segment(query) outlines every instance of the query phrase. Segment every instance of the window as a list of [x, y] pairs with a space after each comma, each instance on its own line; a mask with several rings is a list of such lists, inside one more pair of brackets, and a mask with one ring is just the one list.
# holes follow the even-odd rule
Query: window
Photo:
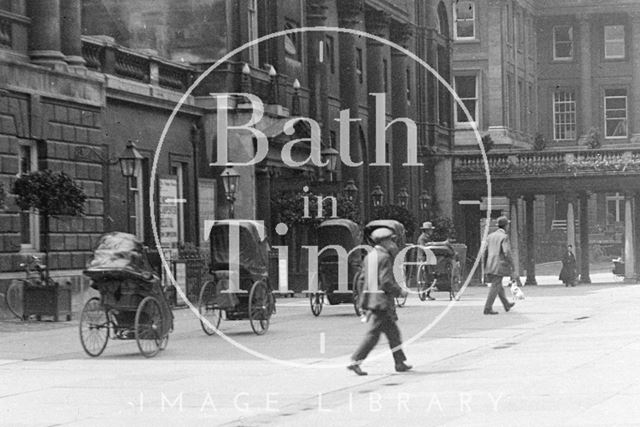
[[358, 48], [356, 48], [356, 73], [358, 77], [360, 83], [363, 83], [363, 53], [362, 49]]
[[144, 241], [144, 181], [144, 171], [142, 166], [142, 162], [138, 162], [135, 175], [130, 180], [130, 187], [132, 208], [130, 211], [130, 215], [129, 224], [133, 223], [134, 225], [133, 229], [136, 236], [142, 241]]
[[574, 92], [570, 91], [558, 91], [554, 93], [553, 104], [554, 140], [576, 140], [576, 104]]
[[[258, 7], [257, 0], [248, 0], [248, 41], [254, 40], [258, 38]], [[254, 45], [248, 48], [249, 54], [249, 60], [251, 64], [257, 67], [259, 66], [259, 61], [258, 46]]]
[[507, 37], [507, 42], [510, 44], [514, 43], [513, 42], [513, 16], [511, 6], [508, 2], [506, 5], [506, 15]]
[[519, 121], [519, 130], [525, 132], [527, 129], [527, 112], [526, 95], [524, 87], [524, 83], [521, 79], [518, 82], [518, 109], [520, 118]]
[[456, 103], [455, 113], [455, 121], [457, 125], [461, 125], [474, 123], [477, 124], [478, 96], [477, 80], [476, 76], [456, 76], [454, 79], [454, 88], [458, 96], [469, 111], [470, 117], [467, 116], [459, 104]]
[[200, 230], [199, 234], [200, 240], [200, 246], [205, 247], [209, 244], [207, 241], [209, 236], [207, 234], [207, 221], [215, 221], [216, 201], [216, 181], [211, 179], [199, 178], [198, 181], [198, 201]]
[[335, 45], [334, 38], [331, 36], [327, 36], [325, 45], [326, 51], [326, 56], [329, 63], [329, 69], [331, 74], [335, 74]]
[[[32, 211], [20, 213], [21, 251], [36, 251], [39, 247], [39, 220], [36, 210], [31, 210]], [[19, 147], [19, 169], [18, 174], [21, 175], [36, 171], [38, 169], [37, 158], [37, 147], [35, 141], [21, 141]]]
[[608, 194], [606, 197], [606, 221], [607, 225], [613, 225], [624, 222], [624, 215], [623, 211], [624, 203], [624, 197], [617, 193], [614, 194]]
[[520, 12], [517, 15], [517, 35], [518, 39], [517, 41], [518, 49], [522, 50], [524, 48], [525, 42], [525, 23], [526, 21], [524, 17], [524, 13]]
[[[288, 33], [284, 38], [284, 49], [287, 56], [299, 62], [299, 57], [300, 47], [298, 33]], [[286, 23], [285, 30], [297, 29], [299, 26], [296, 22], [291, 21]]]
[[616, 25], [612, 26], [604, 26], [604, 51], [606, 59], [616, 59], [625, 58], [625, 31], [623, 25]]
[[383, 71], [382, 69], [383, 75], [383, 89], [385, 93], [389, 93], [389, 89], [388, 68], [388, 63], [387, 59], [382, 59], [383, 65]]
[[528, 112], [529, 116], [528, 123], [528, 129], [527, 129], [529, 133], [533, 133], [534, 128], [535, 116], [535, 109], [534, 94], [533, 85], [529, 83], [528, 88]]
[[507, 110], [507, 124], [510, 129], [515, 129], [515, 122], [516, 118], [515, 113], [515, 84], [513, 74], [507, 73], [507, 97], [506, 101], [507, 105], [506, 112]]
[[605, 138], [623, 138], [627, 136], [627, 98], [626, 89], [606, 89], [604, 99], [605, 131]]
[[407, 67], [406, 72], [406, 94], [407, 104], [411, 104], [411, 73], [409, 69]]
[[573, 59], [573, 26], [563, 25], [562, 26], [553, 26], [553, 55], [554, 60], [569, 60]]
[[175, 163], [172, 168], [172, 174], [176, 176], [177, 182], [176, 196], [177, 212], [177, 222], [178, 242], [184, 242], [185, 232], [185, 217], [184, 206], [186, 202], [184, 194], [184, 172], [185, 166], [181, 163]]
[[472, 1], [458, 1], [454, 9], [455, 20], [454, 31], [454, 37], [457, 39], [475, 39], [475, 3]]

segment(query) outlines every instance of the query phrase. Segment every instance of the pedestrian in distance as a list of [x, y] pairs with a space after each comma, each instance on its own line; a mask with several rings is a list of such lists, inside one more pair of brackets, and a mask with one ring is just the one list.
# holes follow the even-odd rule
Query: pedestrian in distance
[[499, 313], [493, 310], [493, 305], [497, 295], [507, 313], [515, 304], [507, 299], [502, 283], [504, 276], [510, 276], [512, 280], [518, 280], [514, 267], [507, 230], [510, 222], [507, 217], [502, 216], [497, 219], [498, 229], [489, 235], [487, 239], [487, 257], [485, 271], [487, 278], [491, 285], [484, 308], [484, 315], [493, 315]]
[[571, 244], [569, 244], [565, 253], [562, 259], [562, 267], [559, 276], [559, 280], [565, 284], [565, 287], [571, 286], [575, 286], [576, 281], [577, 277], [577, 264], [575, 256], [573, 252], [573, 248]]
[[[425, 246], [433, 241], [433, 237], [434, 229], [432, 222], [427, 221], [422, 224], [421, 229], [422, 232], [418, 238], [416, 244], [419, 246]], [[417, 257], [416, 262], [424, 262], [426, 258], [425, 253], [421, 250], [417, 250]], [[430, 285], [433, 280], [433, 276], [428, 267], [426, 270], [426, 278], [422, 279], [426, 280]], [[431, 291], [430, 287], [425, 297], [430, 300], [436, 299], [430, 295]], [[417, 274], [420, 275], [420, 268], [418, 268]]]
[[393, 272], [393, 262], [399, 250], [394, 240], [395, 236], [391, 230], [386, 228], [378, 228], [371, 233], [371, 239], [375, 245], [372, 251], [368, 253], [363, 262], [364, 282], [366, 290], [375, 278], [371, 275], [377, 275], [377, 281], [378, 291], [362, 292], [359, 303], [362, 309], [367, 310], [369, 327], [361, 343], [353, 355], [351, 363], [346, 368], [361, 376], [368, 374], [359, 367], [379, 340], [381, 333], [385, 334], [393, 354], [396, 372], [404, 372], [410, 370], [412, 366], [405, 364], [406, 357], [401, 347], [402, 343], [400, 331], [396, 323], [398, 319], [395, 307], [395, 297], [406, 296], [407, 292], [396, 282]]

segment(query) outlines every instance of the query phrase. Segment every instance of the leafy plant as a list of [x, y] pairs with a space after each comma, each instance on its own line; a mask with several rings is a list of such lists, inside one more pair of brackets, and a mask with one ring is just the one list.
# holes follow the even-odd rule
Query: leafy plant
[[[290, 226], [298, 224], [304, 224], [309, 225], [315, 228], [323, 221], [331, 217], [333, 210], [333, 200], [328, 196], [324, 196], [322, 210], [324, 218], [317, 218], [318, 209], [317, 202], [317, 195], [310, 192], [281, 192], [272, 197], [272, 209], [278, 213], [280, 221]], [[356, 201], [349, 200], [346, 196], [340, 194], [336, 196], [337, 208], [337, 217], [342, 218], [349, 219], [357, 223], [361, 222], [359, 206]], [[308, 201], [308, 214], [305, 218], [305, 196]]]
[[599, 128], [595, 127], [591, 127], [586, 137], [585, 142], [591, 149], [598, 149], [602, 146], [601, 135]]
[[541, 151], [545, 149], [547, 145], [547, 142], [544, 137], [541, 133], [536, 134], [536, 135], [534, 139], [533, 146], [534, 150], [539, 151]]
[[405, 237], [409, 238], [414, 235], [416, 228], [416, 219], [407, 209], [397, 205], [390, 204], [377, 207], [372, 215], [372, 220], [379, 219], [391, 219], [399, 221], [405, 228]]
[[492, 138], [489, 134], [486, 134], [481, 138], [485, 153], [487, 153], [493, 148], [495, 144]]
[[452, 219], [448, 217], [438, 217], [433, 220], [432, 223], [434, 227], [434, 231], [432, 237], [433, 241], [443, 241], [449, 239], [454, 239], [456, 234], [454, 223]]
[[45, 261], [48, 265], [49, 239], [49, 217], [70, 216], [76, 216], [84, 214], [84, 208], [86, 200], [86, 196], [81, 187], [76, 184], [74, 180], [63, 172], [53, 172], [49, 170], [40, 170], [20, 176], [13, 185], [12, 192], [16, 197], [16, 203], [20, 209], [26, 211], [36, 209], [43, 219], [43, 226]]

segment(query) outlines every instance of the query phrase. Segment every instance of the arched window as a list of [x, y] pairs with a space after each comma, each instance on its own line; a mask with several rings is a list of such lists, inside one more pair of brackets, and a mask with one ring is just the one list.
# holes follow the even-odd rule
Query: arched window
[[445, 37], [449, 38], [449, 30], [448, 17], [446, 7], [443, 2], [439, 2], [437, 9], [437, 16], [439, 27], [439, 33]]

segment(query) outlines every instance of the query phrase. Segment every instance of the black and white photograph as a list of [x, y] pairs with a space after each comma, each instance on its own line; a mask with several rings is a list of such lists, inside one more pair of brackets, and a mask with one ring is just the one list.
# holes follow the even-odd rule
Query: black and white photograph
[[0, 426], [508, 426], [640, 426], [640, 111], [640, 0], [0, 0]]

